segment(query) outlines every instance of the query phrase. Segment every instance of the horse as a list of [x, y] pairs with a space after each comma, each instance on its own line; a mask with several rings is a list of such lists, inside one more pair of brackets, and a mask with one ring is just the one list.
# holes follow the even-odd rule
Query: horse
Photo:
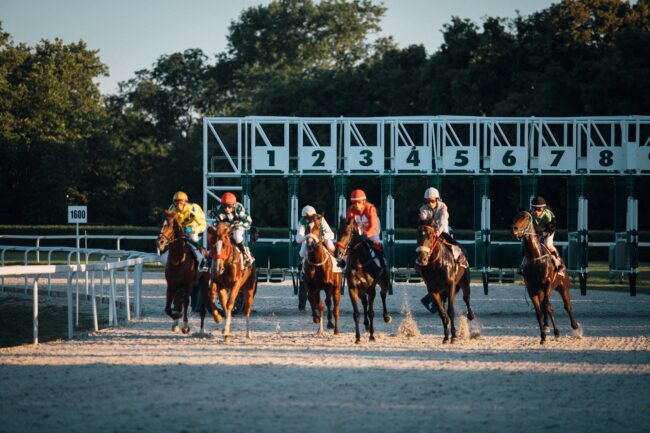
[[[321, 227], [320, 219], [316, 219], [310, 232], [306, 237], [307, 256], [304, 261], [303, 267], [304, 283], [306, 287], [313, 317], [313, 322], [320, 324], [318, 335], [323, 335], [323, 318], [324, 306], [319, 294], [322, 289], [325, 293], [328, 316], [328, 329], [334, 329], [334, 334], [339, 335], [339, 309], [342, 281], [342, 273], [333, 271], [332, 258], [325, 245]], [[332, 323], [332, 298], [334, 302], [334, 323]]]
[[[454, 258], [452, 252], [445, 244], [441, 237], [437, 236], [435, 229], [429, 225], [420, 225], [417, 233], [416, 262], [428, 291], [436, 306], [444, 328], [444, 334], [443, 343], [449, 343], [451, 334], [451, 343], [455, 342], [456, 338], [455, 317], [455, 296], [459, 288], [463, 290], [463, 299], [467, 308], [467, 318], [472, 321], [476, 316], [470, 305], [470, 283], [468, 270], [457, 263]], [[445, 298], [447, 302], [447, 311], [444, 306]]]
[[555, 338], [560, 336], [555, 320], [554, 311], [550, 303], [550, 297], [554, 289], [560, 293], [570, 320], [572, 329], [576, 330], [581, 326], [574, 320], [570, 297], [568, 271], [558, 273], [548, 250], [540, 241], [533, 227], [533, 219], [530, 213], [521, 210], [514, 218], [511, 227], [512, 235], [518, 240], [523, 239], [523, 249], [526, 262], [523, 268], [523, 275], [528, 294], [534, 306], [540, 330], [540, 344], [544, 344], [547, 332], [551, 332], [548, 326], [548, 315], [553, 325]]
[[[212, 226], [208, 227], [208, 243], [213, 261], [210, 270], [210, 290], [209, 295], [211, 303], [215, 305], [218, 292], [220, 303], [226, 317], [226, 322], [223, 330], [224, 338], [228, 344], [231, 340], [231, 324], [234, 304], [241, 289], [244, 294], [244, 311], [246, 318], [246, 338], [251, 338], [250, 316], [254, 297], [257, 287], [256, 270], [254, 264], [247, 268], [243, 267], [243, 259], [240, 253], [231, 240], [231, 232], [232, 226], [226, 222], [219, 222], [216, 227]], [[216, 323], [220, 323], [222, 319], [217, 309], [213, 307], [213, 316]]]
[[[168, 255], [165, 267], [165, 276], [167, 284], [165, 313], [174, 320], [172, 331], [177, 333], [179, 329], [179, 321], [182, 309], [183, 321], [182, 334], [187, 334], [191, 331], [188, 322], [187, 311], [189, 303], [189, 298], [193, 288], [198, 283], [202, 299], [202, 306], [200, 310], [201, 324], [201, 334], [204, 333], [205, 306], [207, 299], [207, 293], [209, 277], [207, 273], [198, 273], [198, 264], [184, 234], [182, 226], [176, 217], [176, 213], [171, 211], [165, 211], [163, 223], [157, 239], [157, 246], [161, 254], [168, 250]], [[175, 312], [171, 307], [173, 301]]]
[[378, 259], [375, 253], [371, 252], [371, 246], [361, 238], [355, 218], [341, 218], [337, 238], [335, 254], [336, 258], [341, 260], [348, 255], [348, 263], [346, 267], [346, 276], [348, 283], [349, 294], [354, 313], [356, 337], [355, 343], [360, 344], [359, 318], [358, 299], [361, 299], [364, 312], [364, 325], [369, 334], [369, 341], [375, 341], [374, 332], [374, 310], [373, 305], [376, 294], [376, 287], [378, 283], [381, 289], [380, 294], [383, 307], [383, 318], [385, 323], [389, 323], [393, 320], [386, 308], [386, 297], [390, 284], [390, 278], [388, 270], [384, 263], [377, 264]]

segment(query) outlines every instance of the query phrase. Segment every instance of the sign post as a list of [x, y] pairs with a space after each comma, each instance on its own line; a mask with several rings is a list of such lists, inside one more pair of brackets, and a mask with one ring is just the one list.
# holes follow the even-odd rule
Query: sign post
[[[77, 260], [77, 265], [80, 266], [80, 247], [79, 224], [82, 223], [87, 223], [87, 206], [68, 206], [68, 223], [70, 224], [74, 223], [76, 226], [76, 238]], [[68, 304], [68, 334], [70, 340], [73, 336], [72, 315], [72, 290], [69, 283], [67, 292]], [[79, 299], [78, 276], [77, 274], [77, 287], [76, 308], [77, 306], [76, 315], [76, 324], [78, 327], [79, 319]], [[68, 282], [71, 282], [70, 278]]]

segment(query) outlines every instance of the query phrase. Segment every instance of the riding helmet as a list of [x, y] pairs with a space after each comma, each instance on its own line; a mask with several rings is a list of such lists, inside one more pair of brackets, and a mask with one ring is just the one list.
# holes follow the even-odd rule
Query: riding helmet
[[309, 205], [306, 205], [302, 210], [301, 214], [304, 218], [305, 217], [311, 216], [316, 214], [316, 212], [315, 208]]
[[439, 191], [435, 188], [434, 187], [430, 187], [425, 190], [424, 198], [429, 200], [432, 199], [439, 199], [440, 197]]
[[221, 204], [226, 205], [232, 205], [236, 204], [237, 200], [234, 194], [230, 192], [227, 192], [222, 195], [221, 200]]
[[186, 202], [188, 201], [188, 197], [186, 193], [182, 191], [179, 191], [174, 194], [173, 199], [174, 202], [178, 201], [182, 201], [181, 200]]
[[546, 207], [546, 204], [545, 199], [541, 196], [536, 196], [531, 202], [531, 207], [540, 208]]
[[366, 200], [366, 195], [364, 191], [360, 189], [355, 189], [357, 190], [352, 191], [350, 198], [350, 199], [353, 203], [355, 201]]

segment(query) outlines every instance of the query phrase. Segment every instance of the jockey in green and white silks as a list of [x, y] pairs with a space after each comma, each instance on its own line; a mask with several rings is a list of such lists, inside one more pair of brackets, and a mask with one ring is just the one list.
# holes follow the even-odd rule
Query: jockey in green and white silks
[[424, 198], [425, 203], [419, 208], [419, 223], [425, 225], [430, 225], [436, 230], [436, 234], [447, 243], [452, 245], [451, 249], [455, 260], [463, 267], [468, 267], [468, 264], [456, 240], [449, 235], [449, 214], [447, 206], [440, 198], [439, 191], [433, 187], [425, 189]]
[[307, 255], [306, 242], [307, 235], [312, 231], [313, 223], [316, 219], [320, 219], [320, 228], [324, 243], [329, 252], [333, 254], [335, 249], [333, 241], [335, 235], [324, 217], [325, 216], [318, 215], [314, 207], [307, 205], [302, 210], [295, 241], [302, 244], [299, 253], [301, 261], [303, 261]]
[[252, 220], [244, 206], [236, 200], [236, 196], [228, 191], [221, 196], [221, 203], [211, 215], [218, 222], [226, 222], [232, 224], [231, 236], [235, 244], [244, 256], [244, 266], [249, 267], [254, 261], [249, 249], [244, 243], [244, 231], [251, 229]]
[[541, 241], [549, 251], [556, 267], [558, 271], [562, 271], [565, 268], [559, 257], [557, 250], [553, 244], [556, 225], [556, 219], [554, 213], [548, 208], [544, 198], [540, 196], [536, 196], [531, 203], [531, 214], [533, 227]]

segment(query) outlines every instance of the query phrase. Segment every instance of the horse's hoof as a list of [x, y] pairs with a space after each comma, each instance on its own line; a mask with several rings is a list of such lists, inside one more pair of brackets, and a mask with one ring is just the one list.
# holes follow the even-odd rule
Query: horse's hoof
[[580, 324], [577, 322], [576, 322], [571, 325], [572, 329], [576, 330], [580, 328]]
[[360, 344], [360, 339], [356, 339], [355, 342], [355, 344]]
[[392, 318], [391, 316], [387, 314], [388, 315], [384, 315], [384, 322], [386, 323], [390, 323], [392, 322]]
[[544, 326], [543, 331], [546, 333], [550, 333], [550, 328], [547, 324], [547, 326]]
[[173, 333], [174, 332], [178, 332], [180, 329], [179, 325], [173, 325], [171, 329]]
[[557, 331], [554, 331], [554, 334], [556, 338], [559, 338], [560, 337], [560, 333], [558, 329]]
[[474, 320], [476, 316], [472, 309], [468, 310], [467, 317], [468, 320]]
[[313, 323], [314, 323], [318, 324], [320, 321], [320, 319], [316, 317], [313, 317]]
[[217, 313], [218, 314], [213, 314], [213, 316], [215, 323], [220, 324], [222, 320], [222, 316]]
[[334, 335], [339, 335], [339, 330], [337, 329], [334, 330]]
[[183, 328], [182, 331], [183, 334], [188, 334], [190, 333], [190, 329], [188, 326], [187, 328]]
[[224, 337], [225, 341], [226, 344], [230, 344], [231, 342], [231, 336], [229, 335], [227, 335]]
[[447, 336], [446, 335], [443, 339], [443, 344], [445, 344], [449, 342], [449, 337]]
[[327, 328], [330, 329], [334, 329], [334, 327], [335, 327], [333, 323], [329, 322], [328, 321]]
[[373, 342], [377, 340], [375, 338], [374, 335], [372, 335], [369, 337], [369, 341]]

